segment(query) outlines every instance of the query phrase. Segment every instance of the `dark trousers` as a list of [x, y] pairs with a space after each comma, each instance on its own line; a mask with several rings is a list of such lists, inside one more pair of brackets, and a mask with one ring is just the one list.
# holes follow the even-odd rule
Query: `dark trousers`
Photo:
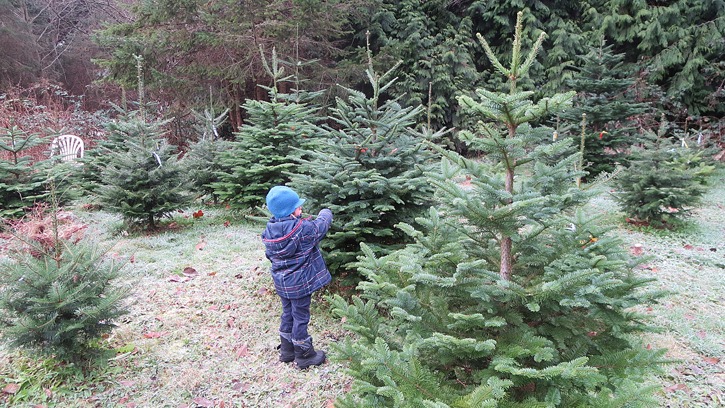
[[280, 329], [280, 333], [291, 333], [291, 337], [293, 341], [305, 341], [309, 336], [307, 330], [310, 318], [310, 311], [311, 295], [298, 299], [291, 299], [281, 298], [282, 307], [282, 311]]

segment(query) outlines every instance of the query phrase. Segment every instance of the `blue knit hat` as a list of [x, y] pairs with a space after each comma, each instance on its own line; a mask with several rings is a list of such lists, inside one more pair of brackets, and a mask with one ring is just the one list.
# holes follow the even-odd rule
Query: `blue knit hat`
[[298, 208], [302, 206], [306, 199], [301, 199], [296, 192], [289, 188], [284, 186], [276, 186], [271, 188], [266, 197], [267, 206], [274, 217], [279, 218], [285, 217], [290, 215]]

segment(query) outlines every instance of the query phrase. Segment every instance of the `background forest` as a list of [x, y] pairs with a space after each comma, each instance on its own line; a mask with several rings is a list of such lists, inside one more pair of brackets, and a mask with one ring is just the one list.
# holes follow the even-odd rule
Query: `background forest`
[[[271, 85], [272, 79], [265, 72], [259, 50], [276, 48], [279, 58], [290, 65], [287, 73], [296, 75], [297, 83], [283, 85], [311, 91], [326, 90], [325, 103], [337, 92], [334, 83], [364, 90], [366, 32], [376, 65], [385, 70], [402, 60], [393, 92], [405, 106], [430, 106], [430, 127], [461, 127], [463, 119], [455, 96], [468, 94], [477, 87], [501, 84], [474, 35], [481, 32], [499, 56], [508, 52], [517, 11], [525, 11], [524, 36], [533, 41], [542, 30], [548, 34], [547, 46], [532, 68], [531, 80], [518, 86], [547, 94], [575, 88], [573, 82], [596, 50], [606, 47], [607, 53], [619, 57], [615, 65], [606, 66], [592, 78], [612, 77], [628, 83], [609, 96], [629, 102], [645, 102], [650, 109], [634, 118], [634, 123], [616, 126], [640, 125], [661, 112], [683, 132], [712, 130], [722, 118], [725, 76], [725, 3], [721, 0], [682, 0], [661, 2], [608, 0], [596, 1], [560, 1], [362, 0], [168, 1], [96, 0], [86, 1], [4, 0], [0, 2], [0, 89], [27, 88], [47, 80], [71, 95], [84, 96], [79, 107], [92, 111], [109, 108], [108, 102], [120, 102], [122, 92], [136, 89], [137, 78], [134, 55], [143, 56], [147, 68], [144, 73], [148, 95], [158, 102], [166, 117], [173, 117], [171, 142], [182, 146], [197, 136], [191, 132], [192, 110], [212, 105], [219, 111], [230, 109], [227, 132], [237, 131], [246, 118], [241, 106], [247, 99], [267, 99], [267, 93], [256, 85]], [[607, 117], [590, 121], [595, 131], [608, 130]], [[600, 54], [599, 65], [607, 63]]]

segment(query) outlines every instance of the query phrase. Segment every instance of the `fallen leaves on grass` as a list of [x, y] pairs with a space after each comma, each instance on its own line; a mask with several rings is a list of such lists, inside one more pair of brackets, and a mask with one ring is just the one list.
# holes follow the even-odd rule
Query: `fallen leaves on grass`
[[719, 364], [720, 360], [719, 358], [711, 357], [706, 357], [702, 360], [709, 364], [715, 365]]
[[689, 394], [690, 390], [688, 386], [682, 383], [677, 383], [679, 384], [674, 384], [670, 386], [665, 387], [665, 391], [669, 393], [675, 392], [676, 391], [681, 390]]
[[3, 389], [3, 393], [8, 394], [16, 394], [20, 389], [20, 385], [15, 383], [8, 383]]
[[197, 406], [205, 408], [213, 408], [215, 404], [214, 401], [202, 397], [198, 397], [193, 399], [193, 401]]
[[153, 332], [147, 332], [142, 335], [146, 338], [152, 339], [157, 338], [163, 337], [169, 333], [164, 331], [160, 332], [156, 332], [152, 331]]
[[248, 349], [248, 345], [244, 344], [237, 347], [236, 350], [235, 354], [237, 359], [248, 356], [249, 354]]
[[[186, 266], [182, 271], [181, 276], [176, 274], [170, 276], [167, 280], [170, 282], [184, 283], [198, 276], [199, 274], [195, 268]], [[214, 276], [211, 273], [210, 276]]]

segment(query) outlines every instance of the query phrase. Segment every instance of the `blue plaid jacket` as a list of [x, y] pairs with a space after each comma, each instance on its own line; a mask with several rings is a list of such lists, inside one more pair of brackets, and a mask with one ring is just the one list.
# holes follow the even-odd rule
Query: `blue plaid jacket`
[[331, 276], [323, 259], [318, 244], [326, 234], [332, 222], [332, 212], [328, 209], [322, 209], [315, 220], [307, 219], [297, 219], [291, 216], [270, 219], [262, 236], [266, 256], [271, 262], [271, 272], [277, 293], [281, 297], [289, 299], [297, 299], [307, 296], [331, 282]]

